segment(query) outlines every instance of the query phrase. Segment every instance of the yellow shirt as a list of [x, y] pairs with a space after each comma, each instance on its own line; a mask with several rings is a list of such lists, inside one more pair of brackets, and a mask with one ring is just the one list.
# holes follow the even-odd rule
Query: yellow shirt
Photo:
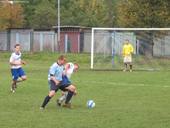
[[[126, 43], [123, 47], [123, 52], [125, 57], [131, 57], [131, 53], [133, 52], [133, 46], [130, 44], [126, 45]], [[129, 55], [126, 53], [131, 52]]]

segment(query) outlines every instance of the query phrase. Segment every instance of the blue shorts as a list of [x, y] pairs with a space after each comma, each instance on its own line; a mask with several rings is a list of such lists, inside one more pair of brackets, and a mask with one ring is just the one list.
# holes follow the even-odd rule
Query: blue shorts
[[20, 78], [21, 76], [25, 76], [26, 75], [23, 69], [21, 67], [17, 69], [11, 69], [12, 77], [13, 81], [16, 81], [18, 79], [18, 75]]
[[65, 75], [63, 78], [62, 76], [62, 81], [66, 82], [72, 85], [72, 84]]

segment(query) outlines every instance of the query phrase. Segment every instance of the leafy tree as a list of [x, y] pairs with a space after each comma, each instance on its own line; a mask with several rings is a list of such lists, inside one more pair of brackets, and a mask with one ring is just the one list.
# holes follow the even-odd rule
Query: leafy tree
[[[164, 1], [160, 0], [127, 0], [121, 4], [120, 5], [120, 10], [121, 16], [119, 21], [122, 26], [120, 27], [137, 28], [160, 28], [169, 27], [170, 23], [170, 14], [168, 0]], [[158, 37], [158, 35], [162, 35], [165, 34], [165, 31], [160, 32], [156, 31], [148, 31], [146, 32], [135, 32], [136, 36], [142, 40], [139, 42], [143, 43], [146, 47], [145, 51], [144, 51], [147, 58], [151, 58], [153, 55], [153, 44], [155, 43], [152, 41]], [[142, 39], [141, 39], [141, 35], [144, 38]]]
[[105, 11], [106, 5], [102, 3], [104, 2], [100, 0], [77, 0], [79, 1], [75, 1], [74, 6], [75, 7], [71, 9], [72, 14], [70, 15], [74, 16], [72, 20], [72, 23], [75, 25], [91, 27], [106, 27], [107, 25], [108, 17], [106, 10]]
[[0, 5], [0, 31], [4, 30], [8, 28], [13, 28], [22, 27], [25, 21], [24, 20], [23, 10], [20, 4], [13, 4], [11, 5], [10, 3], [6, 2], [2, 3]]
[[47, 0], [42, 0], [42, 2], [41, 3], [37, 5], [34, 16], [33, 17], [34, 20], [30, 21], [31, 27], [38, 28], [51, 28], [51, 27], [56, 25], [57, 23], [58, 16], [57, 15], [57, 11], [54, 9], [53, 8], [52, 4]]

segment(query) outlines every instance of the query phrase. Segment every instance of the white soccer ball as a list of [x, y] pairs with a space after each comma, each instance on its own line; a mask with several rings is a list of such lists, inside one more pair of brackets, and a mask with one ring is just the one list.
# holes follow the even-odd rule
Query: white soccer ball
[[87, 103], [87, 107], [90, 108], [96, 107], [95, 106], [95, 102], [93, 100], [89, 100]]

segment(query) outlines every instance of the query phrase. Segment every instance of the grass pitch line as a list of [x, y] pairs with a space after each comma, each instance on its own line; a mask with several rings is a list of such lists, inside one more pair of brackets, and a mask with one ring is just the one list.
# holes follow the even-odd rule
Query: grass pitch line
[[117, 83], [107, 82], [103, 82], [89, 81], [74, 81], [72, 82], [82, 83], [80, 82], [84, 83], [95, 84], [104, 84], [117, 85], [129, 85], [136, 86], [149, 87], [159, 87], [170, 88], [170, 86], [165, 85], [165, 86], [156, 85], [152, 85], [140, 84], [133, 84], [121, 83]]

